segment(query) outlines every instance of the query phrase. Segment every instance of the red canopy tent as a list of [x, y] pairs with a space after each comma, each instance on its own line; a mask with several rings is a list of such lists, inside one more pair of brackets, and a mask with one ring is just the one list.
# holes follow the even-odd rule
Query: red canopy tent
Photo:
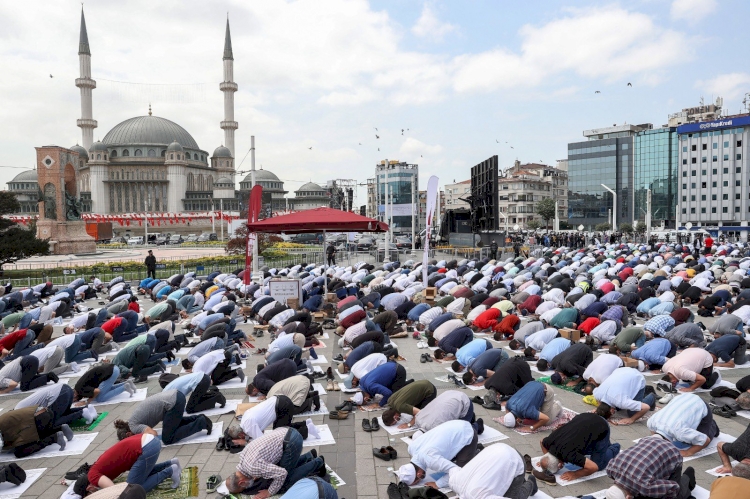
[[373, 219], [349, 212], [323, 207], [265, 219], [248, 225], [248, 232], [275, 233], [298, 233], [333, 232], [385, 232], [389, 229], [386, 223]]

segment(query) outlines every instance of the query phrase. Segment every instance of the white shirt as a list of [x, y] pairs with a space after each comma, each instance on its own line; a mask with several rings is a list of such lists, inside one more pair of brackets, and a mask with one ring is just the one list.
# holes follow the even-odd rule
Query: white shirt
[[277, 337], [268, 347], [268, 353], [273, 353], [283, 348], [285, 348], [294, 344], [294, 334], [282, 334]]
[[526, 347], [530, 347], [536, 351], [541, 351], [545, 345], [557, 337], [559, 331], [555, 328], [547, 328], [532, 334], [525, 338], [524, 342]]
[[194, 364], [192, 370], [193, 373], [198, 372], [202, 372], [210, 376], [217, 365], [225, 360], [225, 353], [223, 349], [212, 351], [200, 357]]
[[281, 312], [272, 318], [268, 323], [279, 329], [284, 326], [285, 322], [293, 316], [295, 315], [295, 310], [292, 309], [288, 309]]
[[535, 313], [540, 316], [545, 313], [551, 310], [558, 308], [556, 303], [555, 303], [551, 301], [545, 301], [547, 302], [542, 302], [536, 309]]
[[515, 449], [504, 443], [497, 443], [484, 449], [462, 468], [458, 467], [452, 468], [449, 472], [449, 487], [462, 499], [499, 499], [504, 497], [515, 477], [523, 474], [524, 470], [523, 460]]
[[39, 366], [42, 367], [52, 355], [55, 352], [56, 348], [55, 346], [49, 346], [35, 350], [29, 354], [39, 358]]
[[352, 367], [351, 372], [355, 378], [361, 379], [368, 373], [377, 367], [387, 362], [387, 359], [385, 355], [381, 353], [373, 353], [356, 362]]
[[482, 313], [487, 310], [487, 306], [483, 305], [478, 305], [478, 306], [471, 310], [467, 316], [467, 320], [472, 322]]
[[262, 436], [264, 430], [276, 420], [276, 415], [275, 408], [277, 397], [273, 396], [268, 398], [256, 406], [248, 410], [243, 414], [240, 425], [246, 436], [252, 439], [256, 439]]
[[64, 334], [64, 335], [53, 340], [46, 345], [48, 347], [59, 346], [65, 349], [72, 345], [76, 338], [76, 334]]
[[745, 305], [736, 310], [731, 313], [738, 317], [742, 320], [745, 325], [750, 325], [750, 305]]
[[615, 370], [601, 385], [594, 390], [593, 395], [597, 401], [606, 403], [611, 406], [623, 410], [628, 410], [636, 412], [641, 411], [641, 402], [634, 400], [640, 390], [644, 388], [646, 384], [644, 376], [638, 371], [632, 368], [621, 368]]
[[[84, 327], [87, 324], [89, 311], [88, 313], [79, 314], [73, 317], [69, 324], [71, 326], [75, 329], [79, 329]], [[98, 314], [98, 309], [96, 310], [92, 310], [91, 313]]]
[[598, 386], [603, 383], [614, 371], [623, 365], [622, 360], [617, 355], [609, 354], [601, 354], [592, 361], [584, 372], [583, 377], [584, 380], [588, 380], [592, 377]]

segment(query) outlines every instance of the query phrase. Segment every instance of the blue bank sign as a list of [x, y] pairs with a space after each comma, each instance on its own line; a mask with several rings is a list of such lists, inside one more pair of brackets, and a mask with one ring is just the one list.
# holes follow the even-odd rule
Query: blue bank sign
[[750, 125], [750, 116], [743, 116], [741, 117], [728, 118], [712, 121], [686, 124], [677, 127], [677, 134], [691, 133], [715, 130], [734, 127], [738, 127]]

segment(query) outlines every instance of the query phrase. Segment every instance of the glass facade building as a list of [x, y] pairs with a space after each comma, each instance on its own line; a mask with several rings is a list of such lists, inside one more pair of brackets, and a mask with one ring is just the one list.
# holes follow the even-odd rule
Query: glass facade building
[[635, 220], [644, 221], [647, 210], [647, 190], [651, 189], [651, 200], [652, 226], [659, 226], [661, 221], [665, 221], [666, 228], [675, 228], [675, 212], [677, 196], [677, 172], [679, 157], [678, 136], [674, 127], [657, 129], [640, 131], [635, 135], [634, 197], [635, 195], [634, 208]]
[[415, 210], [412, 204], [412, 187], [414, 191], [413, 202], [418, 203], [418, 165], [395, 161], [389, 161], [386, 165], [384, 161], [376, 165], [375, 192], [378, 219], [385, 221], [385, 205], [387, 198], [392, 219], [392, 232], [411, 233], [412, 219]]

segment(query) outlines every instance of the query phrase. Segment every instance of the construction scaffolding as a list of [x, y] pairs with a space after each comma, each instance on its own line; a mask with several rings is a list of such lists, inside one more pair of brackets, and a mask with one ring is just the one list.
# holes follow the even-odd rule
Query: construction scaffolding
[[353, 211], [356, 207], [356, 201], [357, 181], [353, 179], [338, 179], [334, 180], [330, 180], [326, 182], [326, 189], [330, 199], [328, 207], [345, 211]]

